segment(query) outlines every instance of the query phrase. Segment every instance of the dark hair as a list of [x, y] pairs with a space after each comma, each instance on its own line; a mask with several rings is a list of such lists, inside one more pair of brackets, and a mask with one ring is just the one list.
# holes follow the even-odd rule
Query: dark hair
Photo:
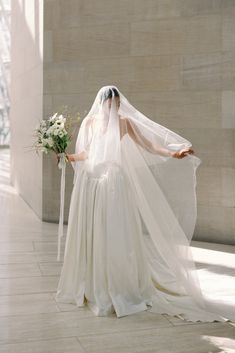
[[113, 94], [115, 98], [116, 97], [120, 97], [118, 90], [114, 87], [110, 88], [109, 88], [102, 93], [101, 96], [101, 101], [104, 101], [110, 98], [112, 98]]

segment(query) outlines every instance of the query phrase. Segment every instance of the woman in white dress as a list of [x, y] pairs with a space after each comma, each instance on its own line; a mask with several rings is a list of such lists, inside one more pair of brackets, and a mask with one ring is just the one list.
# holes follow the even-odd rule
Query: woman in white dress
[[152, 121], [134, 108], [116, 86], [104, 86], [99, 91], [89, 112], [82, 122], [77, 139], [75, 154], [67, 155], [74, 168], [74, 185], [71, 198], [64, 260], [56, 296], [57, 301], [76, 304], [78, 306], [88, 305], [96, 316], [105, 316], [114, 313], [120, 317], [146, 310], [153, 312], [174, 315], [189, 321], [225, 321], [232, 316], [220, 305], [220, 309], [203, 297], [190, 248], [190, 243], [196, 222], [196, 170], [201, 162], [194, 154], [191, 143], [172, 131]]

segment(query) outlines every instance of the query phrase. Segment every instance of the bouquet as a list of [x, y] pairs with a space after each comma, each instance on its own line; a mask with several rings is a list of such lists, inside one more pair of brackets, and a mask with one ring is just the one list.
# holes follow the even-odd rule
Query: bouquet
[[[66, 154], [66, 149], [72, 139], [72, 135], [68, 133], [70, 127], [72, 123], [72, 119], [70, 115], [66, 117], [62, 114], [56, 113], [50, 117], [46, 120], [42, 120], [39, 125], [35, 132], [36, 138], [34, 145], [34, 147], [37, 153], [41, 152], [47, 154], [50, 152], [56, 153], [58, 160], [58, 166], [61, 171], [60, 203], [60, 215], [59, 219], [58, 240], [58, 247], [57, 260], [60, 261], [60, 252], [61, 238], [63, 235], [64, 206], [65, 180], [65, 175], [66, 163], [68, 160]], [[80, 120], [80, 117], [78, 113], [78, 120]]]
[[67, 147], [71, 141], [71, 135], [69, 135], [66, 126], [66, 118], [61, 114], [56, 113], [47, 120], [42, 120], [39, 125], [39, 126], [36, 130], [36, 140], [35, 147], [37, 152], [41, 151], [47, 154], [51, 151], [56, 153], [60, 160], [58, 164], [59, 168], [62, 169], [63, 162], [68, 161], [66, 155], [66, 151], [65, 153]]

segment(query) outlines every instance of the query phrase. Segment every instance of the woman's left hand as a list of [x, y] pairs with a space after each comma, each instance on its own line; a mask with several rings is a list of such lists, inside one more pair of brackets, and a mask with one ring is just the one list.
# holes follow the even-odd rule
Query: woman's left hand
[[174, 153], [173, 153], [172, 157], [179, 159], [181, 159], [185, 157], [189, 154], [194, 154], [194, 152], [192, 148], [187, 148], [183, 149]]

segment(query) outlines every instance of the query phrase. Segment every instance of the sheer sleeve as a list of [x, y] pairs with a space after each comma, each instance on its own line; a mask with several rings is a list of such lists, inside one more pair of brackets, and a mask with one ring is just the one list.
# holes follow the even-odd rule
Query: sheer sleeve
[[[75, 159], [77, 156], [77, 160], [73, 161], [71, 161], [71, 164], [73, 168], [76, 175], [78, 164], [81, 162], [83, 162], [83, 158], [82, 159], [81, 156], [83, 157], [84, 154], [88, 155], [91, 141], [92, 137], [92, 131], [91, 124], [92, 126], [93, 117], [91, 116], [86, 116], [88, 117], [84, 118], [80, 126], [76, 143], [74, 156], [76, 156]], [[76, 179], [75, 178], [75, 174], [74, 179]]]
[[85, 151], [88, 152], [92, 136], [92, 127], [93, 117], [89, 116], [87, 116], [82, 122], [79, 130], [78, 137], [76, 145], [75, 152], [77, 154], [81, 153]]
[[151, 141], [151, 138], [148, 139], [140, 130], [140, 128], [131, 120], [127, 118], [121, 118], [121, 128], [120, 130], [121, 138], [127, 133], [133, 140], [136, 143], [149, 152], [153, 154], [158, 154], [162, 156], [168, 157], [172, 156], [172, 152], [170, 149], [166, 148], [161, 144], [156, 142], [157, 141]]

